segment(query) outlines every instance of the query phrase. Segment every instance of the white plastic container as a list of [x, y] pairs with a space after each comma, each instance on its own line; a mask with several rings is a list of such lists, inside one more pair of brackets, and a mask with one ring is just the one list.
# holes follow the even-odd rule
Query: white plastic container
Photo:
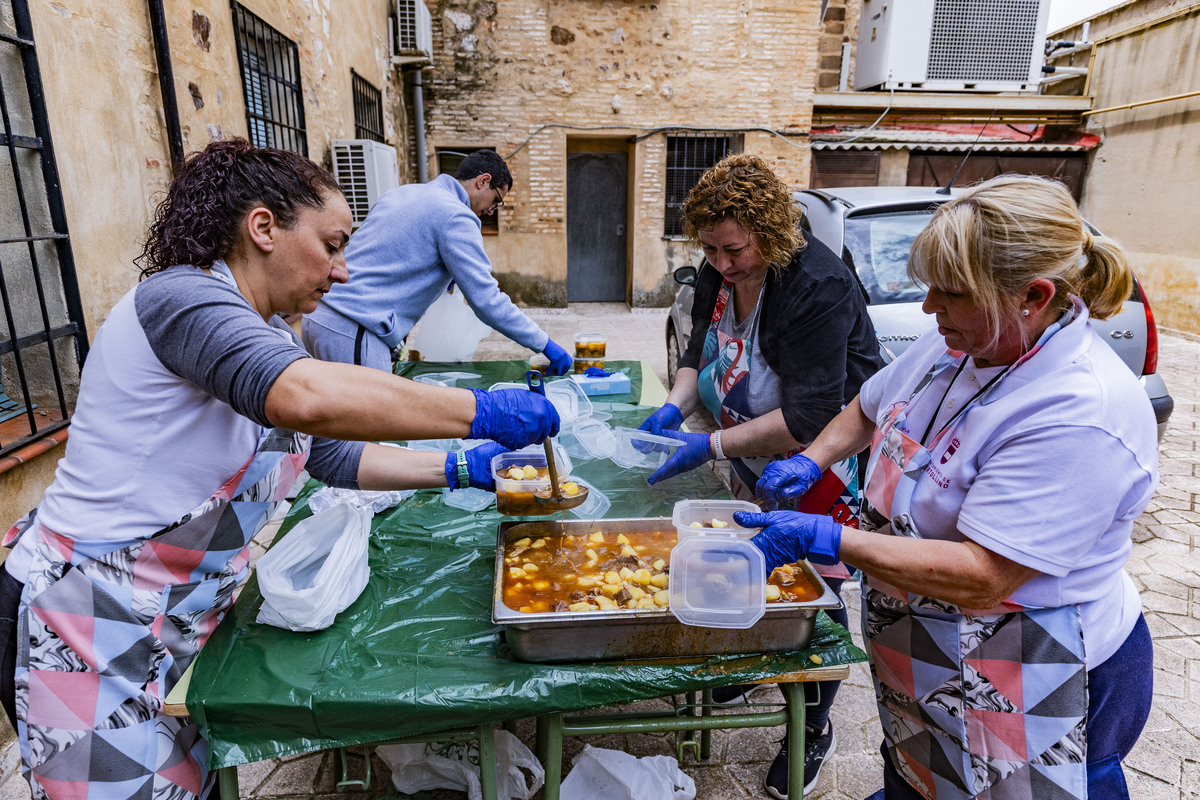
[[583, 503], [569, 510], [571, 514], [582, 519], [589, 520], [600, 519], [605, 515], [611, 506], [609, 498], [594, 486], [578, 477], [573, 477], [572, 480], [588, 490], [588, 497]]
[[747, 540], [732, 534], [705, 528], [704, 532], [686, 537], [672, 549], [670, 564], [669, 609], [682, 624], [703, 627], [741, 629], [750, 628], [765, 614], [767, 578], [763, 553]]
[[[496, 487], [496, 508], [502, 514], [520, 516], [535, 516], [544, 514], [533, 495], [537, 491], [550, 489], [550, 480], [548, 476], [525, 479], [516, 479], [509, 476], [508, 470], [515, 466], [532, 466], [543, 470], [547, 467], [544, 446], [534, 445], [520, 450], [496, 454], [492, 460], [492, 471]], [[560, 485], [569, 479], [573, 463], [565, 451], [558, 443], [554, 443], [555, 466]]]
[[611, 460], [621, 466], [632, 469], [643, 469], [656, 470], [663, 465], [683, 442], [679, 440], [656, 435], [642, 430], [624, 427], [614, 427], [615, 447]]
[[[590, 417], [592, 413], [592, 403], [582, 388], [570, 380], [559, 379], [543, 383], [546, 399], [552, 403], [558, 412], [560, 419], [560, 431], [571, 427], [578, 421]], [[529, 392], [528, 386], [522, 383], [500, 382], [489, 387], [489, 391], [504, 389], [518, 389]]]
[[466, 380], [477, 379], [482, 376], [476, 373], [458, 372], [442, 372], [440, 373], [429, 373], [416, 376], [413, 379], [414, 381], [428, 384], [455, 387], [458, 380]]
[[[758, 532], [759, 528], [746, 528], [739, 525], [734, 521], [733, 515], [735, 511], [761, 512], [760, 508], [751, 502], [736, 500], [682, 500], [675, 503], [672, 520], [680, 539], [700, 533], [725, 533], [748, 539]], [[714, 520], [723, 523], [724, 527], [713, 525]]]

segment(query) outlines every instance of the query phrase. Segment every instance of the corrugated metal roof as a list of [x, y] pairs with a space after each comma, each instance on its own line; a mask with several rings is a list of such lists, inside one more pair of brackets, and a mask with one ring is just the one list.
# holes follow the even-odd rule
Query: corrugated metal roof
[[1044, 153], [1085, 152], [1099, 144], [1099, 137], [1085, 133], [1077, 133], [1068, 137], [1049, 142], [1042, 140], [1045, 130], [1042, 126], [1029, 126], [1029, 131], [1002, 125], [988, 125], [982, 137], [979, 127], [953, 124], [941, 126], [893, 126], [870, 129], [839, 126], [835, 129], [813, 130], [810, 146], [815, 150], [899, 150], [910, 149], [945, 152], [960, 152], [973, 146], [976, 151], [989, 152], [1035, 152]]

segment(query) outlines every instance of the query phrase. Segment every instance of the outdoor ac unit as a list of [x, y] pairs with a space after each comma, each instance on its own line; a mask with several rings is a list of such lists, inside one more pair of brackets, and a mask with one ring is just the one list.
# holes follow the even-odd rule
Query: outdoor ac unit
[[432, 61], [433, 42], [432, 37], [432, 19], [424, 0], [396, 0], [395, 25], [392, 60], [394, 64], [427, 63]]
[[376, 201], [387, 191], [399, 185], [398, 165], [396, 151], [393, 147], [376, 141], [363, 139], [333, 140], [333, 160], [335, 177], [342, 187], [352, 213], [354, 227], [361, 224]]
[[1050, 0], [863, 0], [859, 29], [855, 79], [855, 90], [878, 88], [904, 90], [1006, 92], [1036, 92], [1039, 86]]

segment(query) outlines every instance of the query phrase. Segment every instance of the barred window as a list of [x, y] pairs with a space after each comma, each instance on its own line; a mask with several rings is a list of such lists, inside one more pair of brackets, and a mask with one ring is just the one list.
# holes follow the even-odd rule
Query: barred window
[[735, 150], [735, 143], [732, 136], [701, 133], [667, 136], [666, 193], [664, 235], [668, 237], [683, 237], [683, 212], [687, 194], [707, 169]]
[[5, 79], [0, 84], [0, 105], [4, 110], [0, 132], [0, 196], [5, 197], [5, 213], [0, 215], [0, 379], [0, 457], [20, 454], [14, 458], [0, 458], [0, 470], [7, 469], [55, 444], [55, 434], [67, 426], [77, 398], [81, 366], [89, 347], [58, 172], [28, 5], [24, 0], [13, 0], [10, 15], [0, 14], [0, 61]]
[[355, 125], [355, 138], [372, 140], [383, 143], [384, 139], [382, 92], [351, 68], [352, 88]]
[[298, 53], [296, 44], [235, 1], [231, 3], [246, 110], [249, 141], [256, 146], [280, 148], [308, 156]]

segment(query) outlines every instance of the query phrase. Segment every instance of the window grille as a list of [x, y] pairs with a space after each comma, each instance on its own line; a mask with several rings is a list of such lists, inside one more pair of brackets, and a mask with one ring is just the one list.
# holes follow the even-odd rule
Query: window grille
[[351, 68], [352, 85], [355, 125], [355, 138], [372, 140], [383, 143], [384, 139], [382, 92]]
[[77, 396], [80, 367], [88, 348], [79, 293], [27, 0], [11, 0], [11, 13], [0, 17], [0, 116], [0, 196], [7, 198], [0, 219], [0, 302], [4, 316], [0, 329], [0, 457], [66, 427]]
[[666, 192], [664, 235], [668, 237], [683, 237], [683, 212], [687, 194], [707, 169], [714, 165], [734, 149], [733, 137], [724, 135], [702, 134], [681, 134], [667, 137]]
[[[471, 153], [480, 149], [494, 150], [496, 148], [469, 148], [457, 149], [437, 149], [437, 162], [439, 174], [446, 174], [454, 176], [462, 162]], [[499, 234], [499, 209], [495, 209], [481, 216], [482, 233], [487, 234]], [[506, 197], [506, 205], [509, 199]]]
[[280, 148], [308, 156], [298, 53], [296, 44], [239, 4], [232, 0], [234, 28], [246, 110], [249, 141], [256, 146]]

